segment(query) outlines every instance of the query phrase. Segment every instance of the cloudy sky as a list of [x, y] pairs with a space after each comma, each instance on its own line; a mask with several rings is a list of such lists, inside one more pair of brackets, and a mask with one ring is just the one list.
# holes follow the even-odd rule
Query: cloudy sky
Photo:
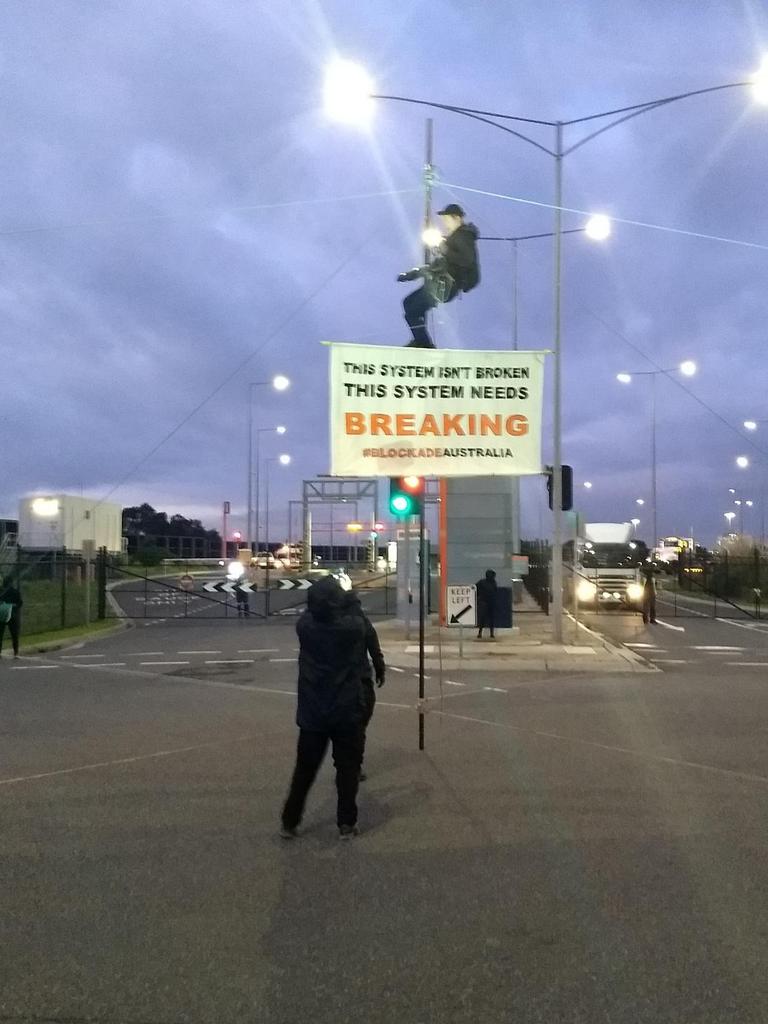
[[[39, 491], [82, 493], [128, 505], [143, 501], [216, 524], [222, 499], [241, 514], [245, 504], [247, 385], [283, 371], [293, 379], [289, 393], [256, 389], [256, 425], [286, 424], [285, 439], [263, 437], [265, 454], [292, 453], [291, 468], [272, 467], [274, 515], [283, 531], [287, 499], [300, 496], [300, 479], [328, 471], [325, 338], [400, 345], [407, 340], [395, 275], [417, 255], [424, 110], [414, 106], [381, 102], [369, 133], [327, 122], [320, 105], [323, 68], [335, 54], [365, 62], [379, 91], [549, 120], [565, 120], [711, 85], [745, 81], [768, 49], [768, 18], [758, 2], [702, 3], [697, 0], [587, 0], [577, 3], [356, 0], [2, 0], [0, 7], [0, 328], [2, 400], [0, 407], [0, 515], [14, 516], [20, 496]], [[649, 379], [621, 387], [616, 372], [668, 368], [693, 357], [701, 371], [681, 389], [673, 379], [659, 378], [659, 530], [715, 538], [729, 504], [728, 486], [759, 502], [765, 478], [768, 425], [749, 437], [738, 427], [746, 417], [767, 418], [766, 323], [768, 111], [744, 87], [664, 107], [603, 134], [565, 160], [565, 208], [600, 211], [619, 219], [609, 242], [596, 245], [575, 234], [564, 242], [565, 459], [575, 467], [581, 507], [588, 519], [630, 518], [650, 491]], [[458, 199], [485, 234], [516, 235], [551, 230], [552, 161], [509, 135], [447, 113], [436, 113], [437, 200]], [[438, 333], [442, 345], [502, 348], [512, 343], [511, 252], [506, 245], [485, 243], [482, 287], [441, 312]], [[533, 241], [519, 250], [520, 347], [551, 345], [551, 246]], [[525, 534], [539, 533], [544, 487], [536, 478], [525, 484]], [[753, 458], [748, 471], [734, 468], [739, 453]], [[579, 227], [584, 217], [567, 213], [565, 227]], [[759, 510], [746, 527], [760, 531]]]

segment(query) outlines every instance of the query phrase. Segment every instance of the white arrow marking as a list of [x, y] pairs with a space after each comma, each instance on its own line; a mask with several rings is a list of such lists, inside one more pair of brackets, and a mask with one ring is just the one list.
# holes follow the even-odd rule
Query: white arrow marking
[[681, 632], [685, 632], [685, 628], [680, 626], [676, 626], [669, 623], [661, 619], [657, 619], [656, 622], [666, 628], [676, 631]]

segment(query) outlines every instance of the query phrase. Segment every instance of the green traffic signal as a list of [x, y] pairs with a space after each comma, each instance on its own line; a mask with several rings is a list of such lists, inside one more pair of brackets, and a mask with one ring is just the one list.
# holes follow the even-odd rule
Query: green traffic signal
[[391, 514], [401, 517], [419, 515], [422, 510], [424, 495], [425, 483], [423, 478], [412, 476], [390, 478], [390, 489], [389, 506]]

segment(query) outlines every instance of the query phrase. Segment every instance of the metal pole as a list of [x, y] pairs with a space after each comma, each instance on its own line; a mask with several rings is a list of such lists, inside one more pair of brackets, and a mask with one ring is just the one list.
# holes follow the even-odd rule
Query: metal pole
[[224, 502], [223, 506], [222, 521], [222, 548], [221, 555], [222, 559], [226, 561], [227, 553], [227, 524], [228, 516], [227, 507], [228, 503]]
[[330, 511], [330, 559], [332, 563], [334, 560], [334, 523], [333, 514], [334, 504], [330, 503], [329, 507]]
[[426, 603], [425, 582], [426, 578], [425, 537], [425, 505], [422, 501], [419, 517], [419, 703], [419, 750], [423, 751], [425, 747], [424, 724], [425, 674], [425, 627]]
[[561, 338], [562, 243], [562, 192], [563, 126], [559, 121], [556, 126], [555, 151], [554, 282], [554, 380], [553, 393], [554, 410], [553, 427], [553, 521], [552, 586], [553, 638], [556, 643], [563, 643], [563, 601], [562, 522], [562, 479]]
[[[511, 536], [513, 554], [520, 553], [520, 512], [521, 508], [520, 487], [520, 479], [517, 475], [511, 478], [512, 521]], [[518, 351], [518, 240], [512, 241], [513, 292], [513, 350]]]
[[246, 542], [250, 552], [252, 540], [253, 488], [253, 416], [252, 389], [253, 385], [249, 383], [248, 388], [248, 466], [247, 493], [247, 519]]
[[657, 431], [656, 418], [656, 373], [651, 373], [652, 411], [652, 516], [653, 526], [652, 549], [652, 556], [655, 551], [658, 541], [657, 510], [657, 440], [656, 435]]
[[260, 434], [257, 429], [256, 434], [255, 452], [256, 458], [255, 475], [255, 549], [257, 556], [260, 546], [260, 514], [259, 510], [260, 502]]
[[406, 640], [411, 640], [411, 611], [412, 607], [411, 584], [411, 541], [410, 516], [406, 516], [403, 521], [405, 529], [405, 564], [404, 568], [406, 595], [405, 622], [405, 630]]
[[308, 571], [312, 566], [312, 530], [311, 507], [305, 496], [303, 500], [303, 568]]
[[270, 578], [269, 557], [270, 553], [269, 542], [269, 473], [271, 458], [265, 459], [265, 538], [266, 556], [265, 579], [265, 614], [268, 619], [270, 613]]

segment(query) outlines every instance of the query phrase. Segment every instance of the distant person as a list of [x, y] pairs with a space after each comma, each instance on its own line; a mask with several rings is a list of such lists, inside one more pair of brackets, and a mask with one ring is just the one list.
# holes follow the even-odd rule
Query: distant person
[[376, 700], [374, 677], [375, 672], [376, 687], [381, 688], [385, 681], [385, 662], [376, 630], [364, 612], [357, 594], [352, 591], [345, 594], [345, 604], [352, 614], [359, 615], [365, 626], [365, 649], [361, 666], [361, 673], [364, 699], [365, 715], [362, 728], [360, 781], [366, 781], [367, 777], [363, 767], [367, 728], [374, 712]]
[[466, 223], [464, 210], [454, 202], [437, 212], [443, 222], [445, 236], [440, 244], [436, 258], [429, 264], [399, 275], [397, 281], [404, 282], [424, 278], [424, 284], [405, 298], [403, 304], [405, 318], [412, 332], [412, 339], [406, 347], [435, 348], [426, 326], [427, 313], [441, 302], [448, 303], [462, 292], [468, 292], [479, 284], [480, 274], [476, 241], [479, 233], [475, 225]]
[[240, 580], [235, 583], [234, 590], [238, 617], [249, 617], [250, 613], [249, 598], [249, 592], [243, 588], [243, 581]]
[[478, 639], [482, 639], [483, 629], [488, 627], [490, 631], [490, 639], [495, 640], [495, 616], [497, 593], [496, 572], [488, 568], [483, 579], [476, 583]]
[[0, 656], [2, 651], [2, 647], [6, 626], [10, 633], [14, 658], [19, 658], [20, 614], [23, 603], [19, 589], [13, 585], [13, 577], [7, 574], [0, 585]]
[[657, 620], [656, 615], [656, 598], [657, 594], [656, 579], [658, 572], [656, 566], [652, 563], [647, 563], [641, 567], [641, 571], [644, 581], [643, 585], [642, 614], [644, 624], [656, 624]]
[[357, 794], [362, 755], [362, 740], [366, 711], [361, 674], [361, 668], [366, 648], [366, 629], [361, 615], [353, 613], [346, 605], [346, 597], [338, 582], [331, 577], [325, 577], [312, 585], [307, 593], [307, 609], [300, 618], [296, 628], [299, 640], [297, 724], [299, 728], [297, 756], [289, 793], [283, 808], [281, 836], [286, 839], [295, 838], [303, 815], [306, 799], [330, 742], [336, 769], [337, 805], [337, 822], [340, 839], [348, 839], [357, 834]]

